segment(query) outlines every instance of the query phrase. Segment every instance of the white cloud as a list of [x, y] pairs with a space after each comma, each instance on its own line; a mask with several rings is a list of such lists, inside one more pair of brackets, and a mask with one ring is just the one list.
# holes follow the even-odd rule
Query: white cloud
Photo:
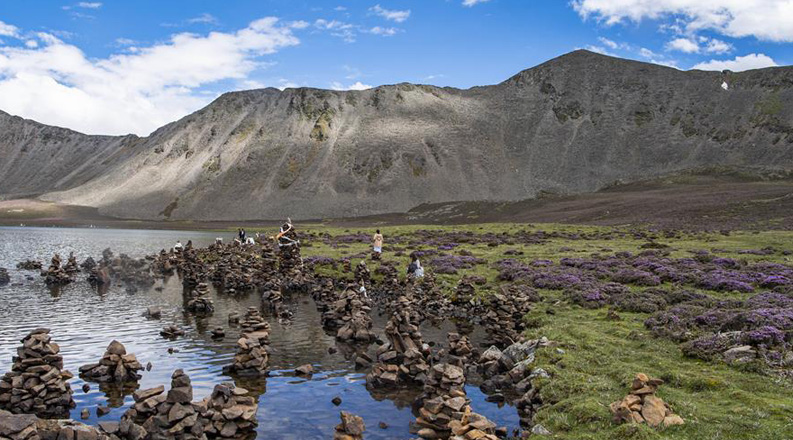
[[706, 52], [720, 54], [729, 52], [733, 49], [732, 45], [723, 41], [716, 39], [709, 40], [705, 49]]
[[307, 28], [310, 24], [308, 22], [301, 20], [296, 20], [298, 21], [293, 21], [289, 23], [289, 26], [294, 29], [303, 29]]
[[317, 29], [329, 31], [332, 36], [341, 38], [348, 43], [356, 42], [356, 27], [351, 24], [336, 20], [317, 19], [314, 23], [314, 25]]
[[602, 46], [594, 45], [588, 45], [584, 47], [584, 49], [597, 53], [604, 55], [611, 56], [617, 56], [617, 55], [611, 52], [606, 48]]
[[0, 20], [0, 36], [14, 37], [17, 38], [18, 36], [18, 28], [15, 26], [6, 23]]
[[712, 60], [697, 64], [691, 69], [723, 71], [722, 70], [740, 71], [777, 66], [777, 63], [767, 55], [763, 54], [752, 53], [745, 56], [738, 56], [734, 59], [730, 60]]
[[102, 4], [101, 2], [78, 2], [77, 7], [89, 9], [97, 9], [101, 8]]
[[666, 45], [667, 50], [671, 50], [678, 51], [686, 53], [698, 53], [700, 50], [699, 44], [695, 41], [691, 39], [687, 38], [676, 38], [676, 39], [669, 41]]
[[25, 46], [29, 48], [34, 48], [38, 47], [38, 42], [34, 40], [29, 40], [25, 41]]
[[247, 27], [230, 33], [214, 32], [204, 35], [189, 33], [174, 34], [167, 42], [140, 48], [134, 53], [115, 54], [99, 59], [89, 58], [76, 46], [65, 43], [51, 34], [37, 33], [38, 39], [44, 44], [38, 48], [0, 47], [0, 108], [10, 113], [37, 120], [43, 123], [67, 127], [89, 133], [114, 134], [134, 133], [144, 135], [161, 126], [205, 105], [209, 99], [200, 93], [201, 87], [223, 80], [244, 80], [262, 65], [262, 56], [299, 43], [291, 28], [279, 24], [277, 18], [269, 17], [251, 22]]
[[489, 1], [491, 0], [463, 0], [463, 6], [467, 7], [471, 7], [481, 3], [484, 3]]
[[608, 39], [604, 37], [599, 37], [598, 40], [603, 44], [607, 46], [612, 49], [616, 49], [619, 48], [619, 44], [612, 40]]
[[753, 36], [761, 40], [785, 42], [793, 41], [793, 1], [788, 0], [602, 0], [573, 0], [572, 4], [576, 11], [585, 19], [591, 17], [603, 21], [609, 26], [626, 20], [636, 22], [646, 19], [673, 19], [678, 29], [690, 32], [706, 29], [710, 29], [730, 37], [740, 37]]
[[373, 86], [365, 84], [359, 81], [358, 81], [348, 86], [344, 86], [341, 82], [331, 82], [331, 88], [338, 91], [351, 90], [364, 90], [371, 89]]
[[193, 24], [201, 23], [204, 24], [216, 24], [218, 21], [218, 19], [212, 15], [208, 13], [204, 13], [198, 16], [187, 20], [188, 23]]
[[383, 8], [378, 4], [368, 9], [374, 14], [383, 18], [400, 23], [406, 21], [409, 17], [412, 11], [408, 10], [389, 10]]
[[337, 6], [333, 9], [336, 11], [345, 11], [348, 9], [344, 6], [343, 6], [339, 5], [341, 6]]
[[377, 35], [386, 36], [391, 36], [396, 35], [399, 31], [399, 29], [391, 27], [384, 27], [376, 26], [368, 30], [369, 33]]

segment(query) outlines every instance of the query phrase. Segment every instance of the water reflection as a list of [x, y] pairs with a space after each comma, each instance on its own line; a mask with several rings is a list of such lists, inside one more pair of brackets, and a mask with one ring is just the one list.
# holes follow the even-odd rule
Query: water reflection
[[[8, 268], [13, 283], [0, 289], [0, 372], [8, 371], [20, 339], [36, 327], [50, 327], [53, 340], [60, 345], [66, 369], [76, 373], [79, 366], [101, 358], [109, 342], [117, 338], [143, 365], [152, 362], [152, 371], [144, 371], [138, 384], [100, 385], [91, 382], [87, 394], [80, 390], [85, 382], [78, 377], [71, 381], [77, 406], [70, 415], [77, 420], [85, 407], [91, 411], [88, 423], [118, 419], [133, 402], [131, 394], [138, 386], [142, 389], [169, 384], [174, 369], [182, 368], [192, 379], [196, 401], [210, 394], [215, 384], [230, 380], [248, 390], [258, 403], [259, 438], [305, 439], [331, 438], [341, 409], [363, 416], [367, 426], [366, 439], [411, 438], [407, 427], [415, 417], [411, 410], [412, 402], [421, 390], [405, 390], [398, 392], [369, 392], [365, 386], [365, 371], [356, 371], [354, 358], [363, 351], [373, 356], [378, 344], [352, 346], [339, 343], [320, 327], [321, 314], [307, 294], [285, 294], [283, 303], [294, 315], [292, 319], [279, 323], [268, 308], [262, 308], [258, 293], [223, 293], [210, 286], [210, 295], [215, 307], [214, 313], [200, 317], [184, 312], [184, 289], [176, 275], [156, 281], [154, 285], [129, 293], [119, 282], [93, 288], [81, 273], [75, 283], [48, 288], [37, 272], [16, 270], [17, 262], [31, 259], [47, 262], [54, 252], [64, 255], [74, 252], [80, 262], [89, 256], [98, 259], [105, 247], [137, 259], [180, 241], [192, 240], [197, 247], [211, 244], [218, 233], [174, 231], [146, 231], [28, 228], [0, 228], [0, 267]], [[259, 308], [271, 325], [271, 376], [266, 378], [234, 378], [223, 375], [222, 366], [230, 364], [235, 352], [239, 328], [227, 321], [230, 312], [243, 314], [250, 305]], [[474, 410], [488, 417], [500, 426], [517, 427], [519, 423], [516, 409], [487, 402], [476, 386], [467, 386]], [[425, 323], [421, 330], [426, 341], [445, 345], [448, 331], [457, 331], [454, 323], [445, 322], [436, 327]], [[172, 339], [161, 338], [160, 331], [165, 325], [174, 325], [185, 330], [185, 335]], [[310, 378], [293, 375], [296, 367], [309, 362], [316, 372]], [[374, 328], [381, 337], [388, 316], [373, 313]], [[154, 305], [163, 311], [159, 319], [146, 318], [145, 311]], [[111, 412], [100, 418], [96, 416], [96, 406], [111, 406]], [[476, 329], [471, 336], [473, 344], [483, 341], [482, 329]], [[211, 330], [223, 328], [226, 337], [214, 339]], [[379, 422], [385, 422], [387, 429], [378, 428]], [[337, 397], [342, 400], [338, 406], [332, 402]]]

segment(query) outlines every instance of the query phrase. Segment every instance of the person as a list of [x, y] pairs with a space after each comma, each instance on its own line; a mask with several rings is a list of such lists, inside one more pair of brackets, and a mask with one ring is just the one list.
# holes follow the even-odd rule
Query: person
[[384, 239], [379, 229], [377, 229], [373, 237], [373, 250], [375, 259], [379, 259], [382, 254], [382, 248]]
[[245, 243], [246, 241], [245, 233], [244, 229], [240, 228], [239, 230], [238, 228], [238, 238], [241, 243]]
[[410, 278], [422, 278], [424, 275], [424, 270], [420, 263], [418, 256], [414, 254], [411, 258], [412, 260], [408, 267], [407, 272], [407, 276]]
[[250, 237], [248, 237], [245, 242], [246, 245], [255, 245], [256, 242], [255, 242], [254, 238]]
[[181, 242], [182, 241], [176, 241], [178, 242], [174, 245], [173, 250], [178, 253], [182, 251], [183, 250], [183, 246]]

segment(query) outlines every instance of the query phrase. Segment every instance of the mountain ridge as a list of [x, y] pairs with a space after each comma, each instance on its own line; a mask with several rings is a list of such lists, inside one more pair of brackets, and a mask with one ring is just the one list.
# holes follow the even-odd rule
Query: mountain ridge
[[[11, 124], [1, 117], [0, 153], [12, 158], [5, 167], [22, 171], [0, 176], [0, 194], [7, 196], [37, 195], [43, 200], [97, 207], [104, 214], [128, 218], [218, 220], [240, 219], [345, 217], [405, 211], [422, 204], [455, 201], [513, 201], [531, 198], [544, 191], [566, 194], [591, 192], [617, 181], [631, 181], [706, 166], [724, 166], [793, 169], [793, 67], [781, 67], [742, 72], [681, 71], [667, 67], [576, 51], [524, 70], [499, 83], [465, 89], [401, 83], [360, 91], [333, 91], [313, 88], [277, 89], [269, 88], [225, 93], [204, 108], [160, 128], [145, 138], [94, 136], [68, 131], [53, 141], [63, 151], [48, 158], [46, 136], [54, 137], [56, 132]], [[29, 183], [37, 164], [52, 168]], [[33, 151], [22, 155], [19, 144], [27, 144]]]

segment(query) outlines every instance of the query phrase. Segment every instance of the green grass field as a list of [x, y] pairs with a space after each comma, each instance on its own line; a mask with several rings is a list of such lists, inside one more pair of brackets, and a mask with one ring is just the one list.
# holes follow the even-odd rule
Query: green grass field
[[[531, 338], [545, 336], [559, 344], [558, 349], [548, 348], [541, 351], [536, 364], [551, 373], [551, 379], [540, 379], [544, 406], [534, 419], [551, 431], [556, 438], [606, 439], [793, 439], [793, 381], [749, 367], [734, 367], [718, 361], [711, 362], [685, 357], [675, 342], [653, 337], [642, 324], [649, 314], [620, 312], [621, 321], [606, 320], [606, 308], [591, 310], [569, 303], [559, 291], [539, 290], [544, 298], [526, 318], [531, 327], [527, 332]], [[497, 271], [489, 264], [504, 257], [507, 248], [522, 251], [523, 255], [511, 257], [527, 261], [546, 259], [556, 261], [564, 257], [585, 257], [591, 254], [624, 251], [638, 252], [647, 239], [627, 233], [624, 237], [606, 240], [551, 239], [541, 244], [522, 244], [491, 246], [484, 244], [462, 244], [450, 253], [457, 253], [463, 249], [488, 262], [452, 275], [437, 275], [438, 284], [450, 295], [462, 276], [470, 274], [487, 277], [487, 284], [478, 291], [484, 298], [498, 286]], [[690, 251], [715, 248], [720, 256], [751, 261], [766, 261], [789, 264], [791, 257], [780, 252], [769, 255], [738, 254], [741, 249], [759, 249], [771, 246], [779, 250], [793, 250], [793, 232], [772, 231], [768, 232], [734, 232], [727, 236], [717, 233], [681, 233], [671, 239], [659, 234], [655, 242], [667, 245], [672, 257], [692, 256]], [[687, 423], [663, 430], [640, 425], [614, 425], [607, 405], [626, 396], [632, 378], [638, 371], [666, 380], [658, 393]], [[424, 227], [380, 227], [386, 239], [384, 260], [396, 261], [402, 275], [410, 252], [435, 246], [392, 244], [396, 238], [409, 239], [421, 230], [434, 230], [490, 234], [513, 233], [521, 230], [555, 232], [591, 233], [629, 230], [561, 225], [529, 225], [489, 224], [484, 226]], [[320, 225], [301, 226], [301, 232], [316, 234], [303, 249], [303, 256], [321, 256], [339, 259], [370, 251], [369, 243], [334, 244], [334, 237], [352, 234], [372, 235], [375, 228], [365, 229], [326, 228]], [[352, 277], [339, 267], [319, 266], [317, 272], [342, 277]], [[748, 294], [706, 292], [710, 295], [744, 299]], [[404, 256], [394, 256], [394, 247], [403, 250]], [[367, 260], [372, 273], [379, 263]], [[360, 259], [351, 260], [353, 268]]]

